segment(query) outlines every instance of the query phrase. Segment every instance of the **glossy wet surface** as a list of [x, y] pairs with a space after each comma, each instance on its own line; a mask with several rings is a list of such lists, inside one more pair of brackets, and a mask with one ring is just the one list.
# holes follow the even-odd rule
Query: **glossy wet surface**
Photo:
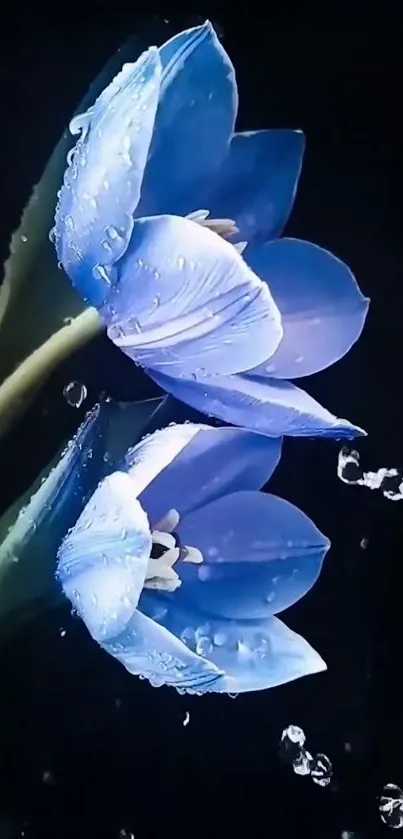
[[[336, 476], [341, 441], [286, 440], [282, 461], [270, 483], [270, 490], [302, 508], [333, 543], [319, 581], [308, 595], [284, 615], [289, 626], [308, 638], [328, 663], [328, 671], [269, 691], [236, 698], [181, 696], [171, 689], [156, 689], [132, 676], [97, 647], [67, 606], [36, 619], [3, 639], [0, 651], [0, 837], [114, 839], [152, 837], [262, 836], [361, 839], [386, 835], [389, 828], [399, 825], [399, 791], [382, 791], [387, 783], [403, 787], [401, 719], [401, 614], [399, 585], [403, 506], [363, 486], [349, 486]], [[287, 230], [288, 235], [314, 240], [348, 262], [372, 304], [362, 339], [340, 363], [306, 381], [308, 392], [334, 412], [367, 429], [369, 438], [355, 442], [364, 472], [403, 465], [400, 405], [402, 284], [397, 222], [393, 200], [400, 144], [394, 89], [398, 65], [393, 8], [363, 15], [323, 10], [318, 19], [307, 2], [294, 11], [284, 9], [257, 14], [206, 12], [218, 23], [238, 73], [241, 97], [240, 128], [302, 127], [307, 135], [307, 151], [296, 203]], [[122, 15], [105, 26], [87, 17], [79, 32], [73, 20], [29, 32], [28, 21], [4, 29], [3, 74], [7, 117], [1, 138], [3, 162], [2, 257], [31, 188], [88, 83], [130, 30], [144, 31], [143, 44], [167, 38], [174, 31], [201, 20], [176, 18], [168, 7], [153, 22]], [[102, 336], [59, 367], [22, 420], [0, 444], [1, 510], [14, 501], [33, 481], [104, 391], [116, 399], [143, 399], [158, 394], [158, 388]], [[296, 755], [306, 772], [296, 772], [279, 746], [283, 732], [290, 724], [302, 728], [310, 759]], [[329, 774], [326, 757], [333, 767], [329, 784], [317, 783]]]

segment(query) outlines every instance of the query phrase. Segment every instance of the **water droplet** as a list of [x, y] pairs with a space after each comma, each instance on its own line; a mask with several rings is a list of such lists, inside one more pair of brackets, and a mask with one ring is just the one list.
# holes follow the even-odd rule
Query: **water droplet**
[[76, 149], [76, 148], [74, 145], [68, 152], [66, 157], [66, 161], [68, 166], [71, 166]]
[[26, 235], [21, 235], [21, 241], [22, 243], [26, 243], [28, 240]]
[[379, 799], [379, 811], [382, 822], [392, 829], [397, 829], [403, 826], [403, 792], [397, 785], [390, 783], [385, 785], [382, 791], [382, 794]]
[[120, 238], [118, 230], [112, 225], [108, 225], [105, 229], [105, 232], [108, 237], [113, 240]]
[[369, 544], [369, 540], [367, 537], [363, 537], [360, 542], [360, 545], [361, 549], [365, 550], [367, 549]]
[[187, 646], [192, 647], [194, 646], [196, 641], [194, 629], [190, 627], [186, 627], [182, 632], [181, 635], [181, 639]]
[[219, 647], [224, 646], [227, 640], [227, 635], [223, 632], [216, 632], [213, 637], [213, 642], [215, 646]]
[[87, 397], [87, 389], [85, 385], [77, 381], [72, 381], [65, 386], [63, 390], [63, 395], [67, 402], [71, 407], [80, 408], [83, 403]]
[[201, 636], [197, 641], [196, 647], [196, 651], [197, 655], [199, 655], [203, 657], [207, 656], [212, 652], [213, 646], [210, 640], [207, 636]]
[[302, 776], [311, 774], [311, 768], [313, 759], [311, 754], [305, 749], [301, 749], [299, 756], [293, 761], [293, 769], [295, 773]]
[[48, 769], [49, 770], [45, 770], [42, 774], [42, 780], [44, 784], [49, 785], [53, 785], [55, 782], [55, 778], [53, 773], [52, 770]]
[[299, 726], [289, 725], [282, 733], [279, 752], [282, 759], [289, 763], [293, 763], [300, 758], [306, 738], [303, 730]]
[[313, 781], [321, 787], [325, 787], [329, 785], [333, 774], [332, 764], [329, 758], [326, 755], [318, 753], [314, 758], [311, 766], [310, 773]]
[[185, 719], [183, 721], [183, 725], [185, 728], [188, 724], [190, 720], [190, 716], [188, 711], [186, 711]]
[[185, 257], [181, 255], [179, 255], [177, 261], [177, 266], [179, 270], [182, 270], [184, 268], [185, 264]]
[[62, 638], [66, 636], [66, 630], [63, 628], [61, 628], [59, 633]]
[[92, 269], [92, 274], [95, 279], [101, 279], [105, 281], [107, 285], [111, 285], [111, 281], [106, 269], [104, 265], [98, 264]]

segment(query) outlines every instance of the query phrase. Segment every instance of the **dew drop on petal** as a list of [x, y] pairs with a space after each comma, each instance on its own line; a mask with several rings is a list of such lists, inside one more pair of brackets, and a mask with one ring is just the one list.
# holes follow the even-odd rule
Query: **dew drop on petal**
[[207, 656], [211, 653], [213, 648], [212, 644], [210, 640], [207, 636], [202, 636], [197, 640], [196, 647], [196, 653], [202, 657]]
[[87, 397], [87, 389], [85, 385], [77, 381], [72, 381], [66, 385], [63, 390], [63, 395], [66, 401], [71, 407], [80, 408], [83, 403]]

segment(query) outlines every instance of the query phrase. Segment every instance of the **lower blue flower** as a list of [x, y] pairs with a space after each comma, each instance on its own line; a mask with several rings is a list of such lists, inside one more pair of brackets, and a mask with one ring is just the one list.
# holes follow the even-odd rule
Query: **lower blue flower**
[[292, 631], [274, 615], [292, 605], [307, 593], [318, 578], [329, 543], [305, 514], [283, 499], [257, 491], [268, 481], [281, 456], [281, 441], [238, 428], [213, 428], [207, 425], [183, 423], [158, 430], [130, 449], [120, 467], [101, 481], [72, 530], [66, 536], [58, 553], [58, 576], [65, 593], [95, 640], [131, 673], [147, 678], [154, 686], [169, 685], [186, 692], [244, 692], [272, 687], [326, 669], [322, 659], [303, 638]]

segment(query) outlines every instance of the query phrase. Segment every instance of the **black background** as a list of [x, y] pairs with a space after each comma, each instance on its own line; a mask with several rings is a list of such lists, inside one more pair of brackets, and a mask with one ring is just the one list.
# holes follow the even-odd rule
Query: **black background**
[[[332, 548], [316, 588], [284, 617], [287, 623], [309, 639], [328, 662], [329, 671], [271, 691], [238, 697], [182, 697], [167, 689], [157, 690], [132, 677], [97, 647], [68, 609], [40, 618], [0, 649], [0, 837], [118, 839], [121, 829], [137, 837], [301, 837], [332, 839], [352, 830], [357, 839], [387, 834], [379, 819], [377, 797], [386, 782], [403, 785], [401, 689], [402, 649], [401, 597], [402, 505], [386, 501], [379, 493], [343, 485], [336, 477], [337, 442], [287, 440], [283, 459], [270, 488], [300, 506], [332, 540]], [[91, 79], [130, 32], [144, 30], [145, 45], [211, 16], [236, 67], [240, 92], [239, 128], [298, 127], [307, 134], [307, 151], [296, 204], [286, 232], [329, 248], [349, 264], [372, 303], [363, 337], [345, 359], [307, 382], [308, 391], [334, 412], [366, 428], [370, 437], [358, 444], [365, 469], [403, 465], [401, 412], [403, 303], [401, 229], [396, 211], [401, 147], [401, 98], [398, 3], [365, 4], [301, 3], [188, 5], [188, 15], [176, 13], [170, 4], [150, 4], [148, 16], [131, 3], [126, 10], [109, 2], [92, 13], [82, 4], [13, 10], [6, 5], [0, 38], [1, 97], [0, 215], [2, 259], [33, 185]], [[60, 367], [0, 448], [0, 493], [2, 509], [14, 500], [74, 430], [102, 389], [119, 398], [139, 399], [157, 393], [152, 383], [102, 338]], [[334, 783], [325, 790], [296, 775], [277, 755], [281, 731], [290, 722], [304, 727], [311, 751], [325, 752], [334, 764]], [[70, 379], [85, 381], [90, 395], [80, 410], [68, 407], [61, 392]], [[189, 726], [181, 725], [188, 710]]]

